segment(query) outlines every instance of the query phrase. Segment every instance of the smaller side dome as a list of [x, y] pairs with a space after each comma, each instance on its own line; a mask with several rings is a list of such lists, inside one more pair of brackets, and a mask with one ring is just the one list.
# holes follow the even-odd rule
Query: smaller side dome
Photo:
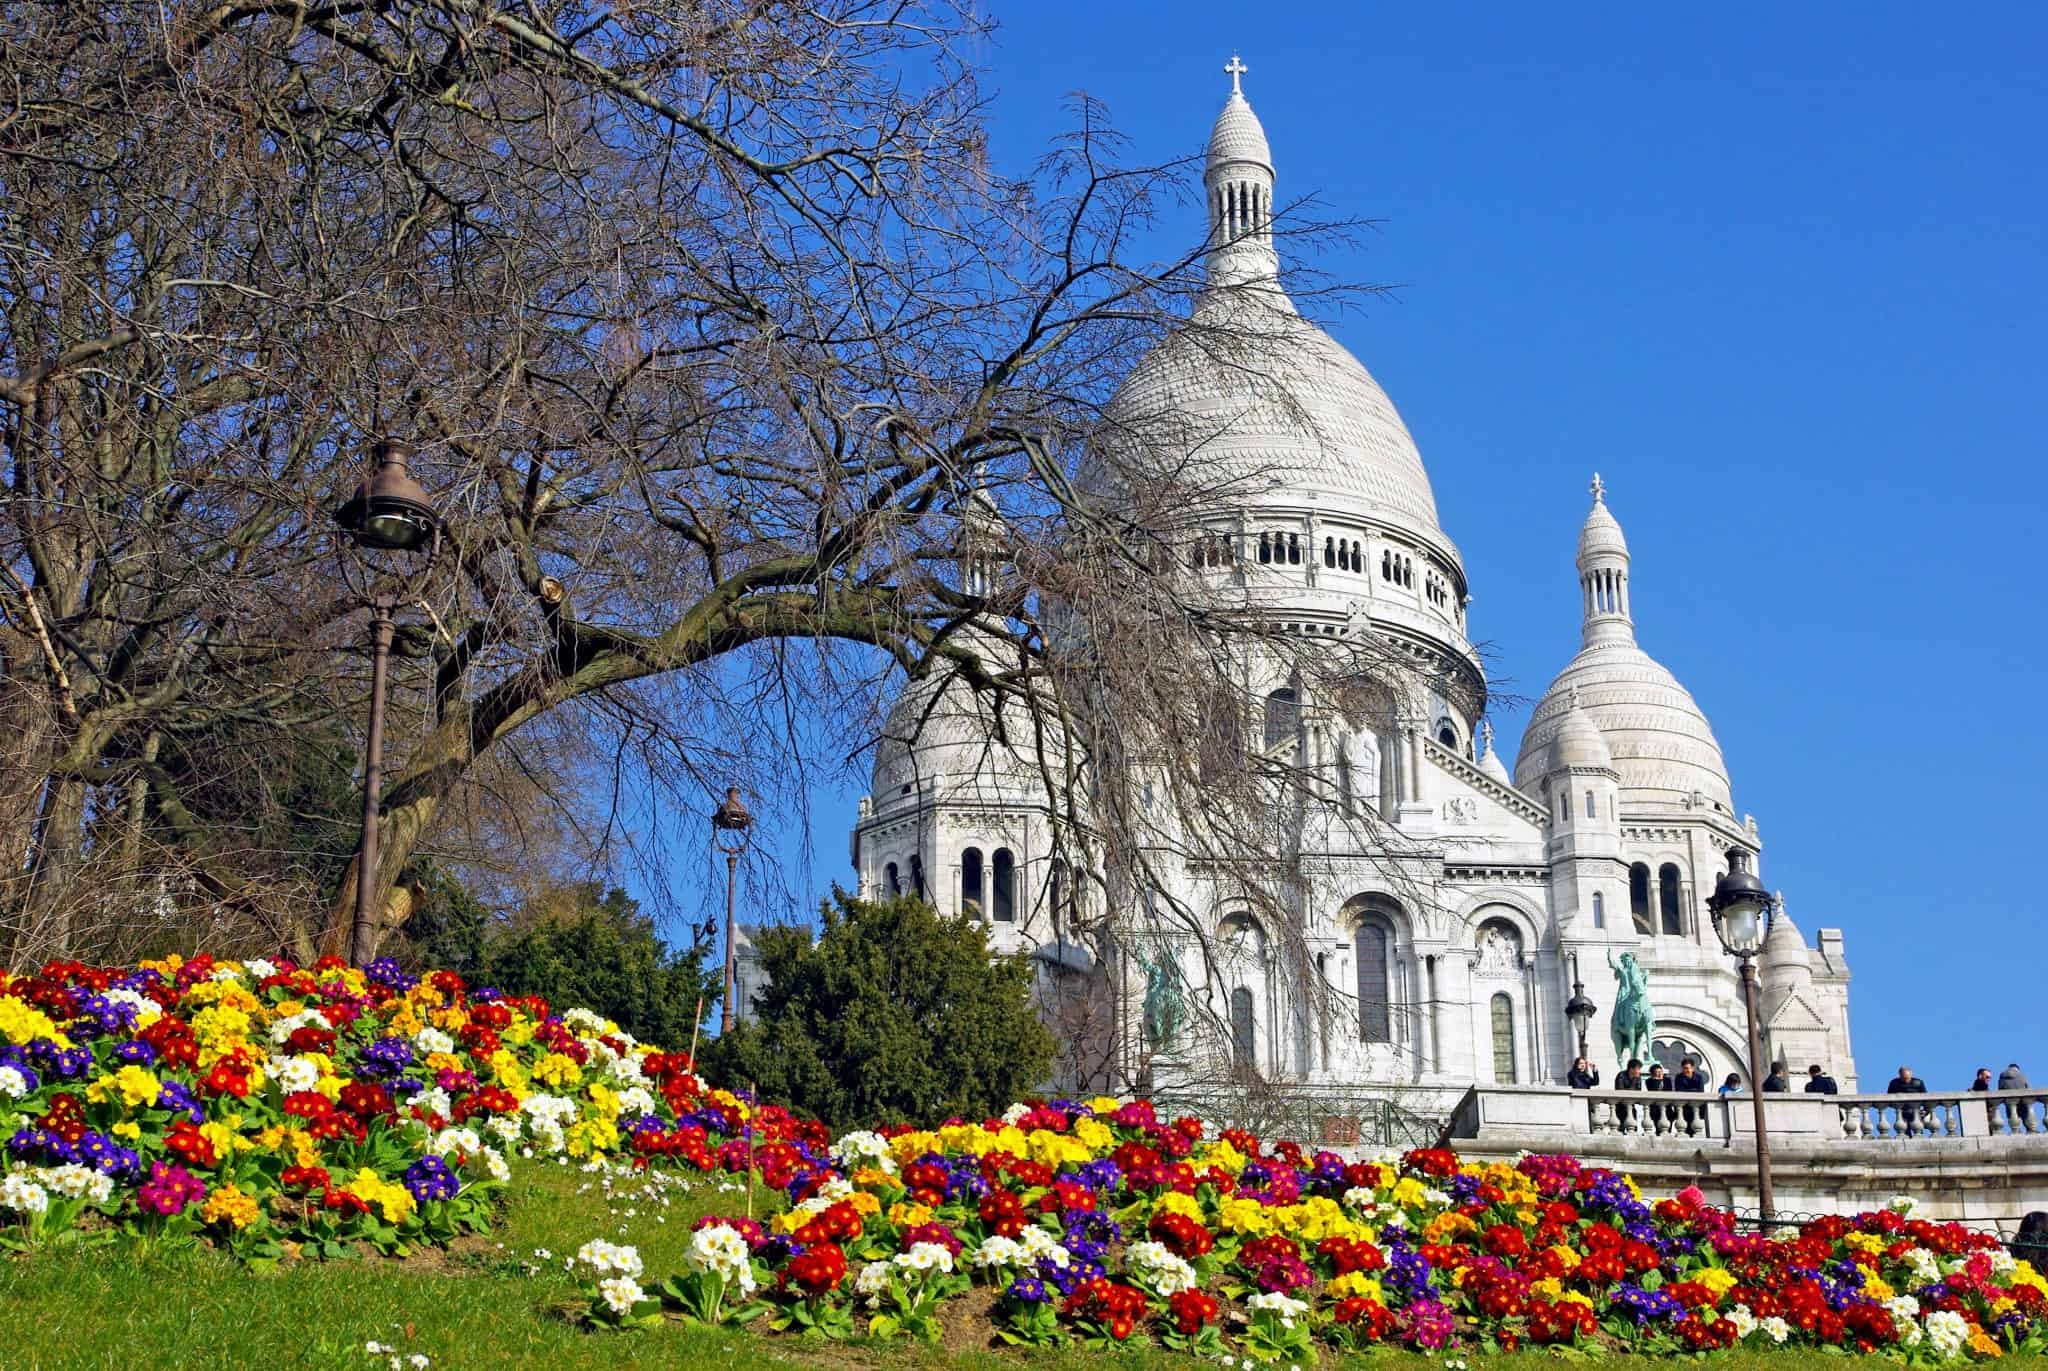
[[1508, 770], [1494, 749], [1492, 724], [1488, 721], [1482, 721], [1482, 751], [1478, 764], [1482, 772], [1504, 785], [1512, 785]]
[[1569, 699], [1564, 717], [1551, 745], [1548, 769], [1553, 772], [1566, 769], [1590, 769], [1613, 770], [1612, 754], [1599, 728], [1581, 707], [1575, 690]]
[[1783, 896], [1781, 891], [1777, 896], [1777, 908], [1762, 951], [1761, 982], [1764, 1012], [1767, 1018], [1775, 1015], [1789, 997], [1811, 987], [1814, 979], [1811, 960], [1801, 932], [1785, 910]]

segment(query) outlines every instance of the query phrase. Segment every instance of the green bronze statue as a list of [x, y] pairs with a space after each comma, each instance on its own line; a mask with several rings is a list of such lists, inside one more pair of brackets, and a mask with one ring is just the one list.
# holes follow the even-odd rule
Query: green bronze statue
[[1618, 965], [1610, 951], [1607, 962], [1617, 977], [1616, 1002], [1610, 1021], [1612, 1041], [1618, 1058], [1618, 1067], [1624, 1069], [1632, 1058], [1648, 1064], [1654, 1060], [1652, 1045], [1655, 1029], [1654, 1011], [1648, 995], [1646, 970], [1639, 964], [1633, 952], [1622, 952]]
[[1145, 1040], [1155, 1050], [1163, 1051], [1170, 1048], [1182, 1022], [1184, 1011], [1176, 967], [1170, 953], [1162, 947], [1155, 947], [1151, 958], [1140, 953], [1140, 960], [1145, 969], [1146, 986], [1142, 1008], [1142, 1027]]

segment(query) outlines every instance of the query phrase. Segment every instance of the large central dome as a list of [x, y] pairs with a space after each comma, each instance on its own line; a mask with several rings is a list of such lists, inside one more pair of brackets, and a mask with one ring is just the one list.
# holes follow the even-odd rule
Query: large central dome
[[1106, 410], [1101, 447], [1149, 469], [1169, 460], [1190, 488], [1238, 501], [1305, 505], [1410, 530], [1451, 551], [1438, 523], [1433, 492], [1416, 445], [1391, 400], [1364, 366], [1328, 333], [1299, 313], [1280, 285], [1272, 229], [1273, 170], [1264, 130], [1240, 91], [1232, 91], [1210, 134], [1204, 176], [1210, 226], [1207, 287], [1188, 322], [1138, 363]]

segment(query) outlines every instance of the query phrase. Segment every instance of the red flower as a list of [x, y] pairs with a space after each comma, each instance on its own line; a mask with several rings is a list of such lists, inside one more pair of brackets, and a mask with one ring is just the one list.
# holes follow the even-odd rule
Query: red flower
[[1213, 1297], [1199, 1290], [1184, 1290], [1169, 1297], [1168, 1304], [1177, 1329], [1181, 1334], [1192, 1335], [1217, 1320], [1220, 1314], [1220, 1306]]
[[835, 1244], [827, 1242], [808, 1247], [806, 1251], [790, 1260], [783, 1273], [784, 1284], [794, 1283], [805, 1295], [815, 1297], [836, 1290], [847, 1273], [847, 1260], [843, 1250]]
[[1018, 1237], [1025, 1225], [1026, 1213], [1021, 1200], [1015, 1192], [1005, 1189], [993, 1189], [979, 1202], [978, 1215], [992, 1234], [1011, 1239]]
[[186, 1119], [181, 1119], [172, 1125], [164, 1139], [165, 1148], [196, 1168], [209, 1169], [216, 1165], [218, 1156], [213, 1144], [201, 1134], [198, 1127]]

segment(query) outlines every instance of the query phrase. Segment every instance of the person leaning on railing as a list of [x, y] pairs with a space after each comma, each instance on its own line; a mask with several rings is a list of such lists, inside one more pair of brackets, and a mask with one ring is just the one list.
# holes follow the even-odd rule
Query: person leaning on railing
[[[1926, 1081], [1915, 1076], [1911, 1067], [1901, 1065], [1897, 1074], [1887, 1085], [1887, 1094], [1927, 1094]], [[1910, 1104], [1900, 1104], [1898, 1108], [1898, 1119], [1910, 1137], [1915, 1134], [1931, 1120], [1931, 1108], [1923, 1103], [1917, 1107]]]

